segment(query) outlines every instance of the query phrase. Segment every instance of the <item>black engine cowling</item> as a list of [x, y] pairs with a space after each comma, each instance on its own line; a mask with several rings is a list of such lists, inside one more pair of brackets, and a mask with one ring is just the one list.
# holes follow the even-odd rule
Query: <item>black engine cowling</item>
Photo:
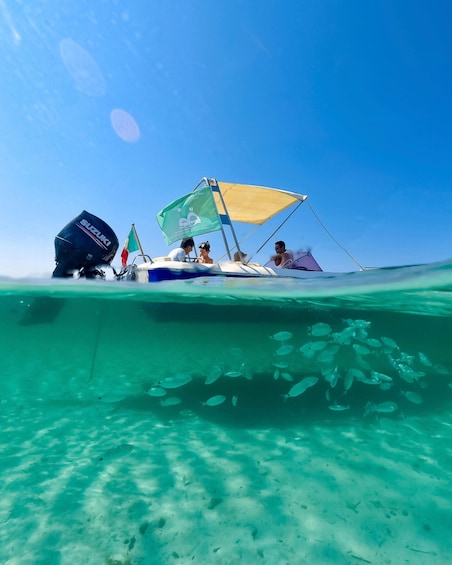
[[63, 228], [55, 238], [55, 253], [56, 267], [53, 273], [52, 277], [71, 277], [75, 271], [80, 271], [80, 276], [95, 277], [100, 273], [96, 267], [110, 264], [114, 257], [119, 245], [117, 237], [114, 232], [104, 221], [92, 214], [84, 211]]

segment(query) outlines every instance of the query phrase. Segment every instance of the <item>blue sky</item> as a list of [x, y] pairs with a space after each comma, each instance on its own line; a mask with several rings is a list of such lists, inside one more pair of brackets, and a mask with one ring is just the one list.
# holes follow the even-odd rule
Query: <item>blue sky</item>
[[[111, 225], [122, 244], [133, 221], [147, 254], [165, 255], [168, 249], [154, 217], [163, 206], [190, 191], [204, 175], [226, 181], [278, 187], [308, 194], [310, 204], [333, 236], [364, 266], [389, 266], [451, 259], [452, 133], [452, 42], [449, 24], [452, 8], [448, 2], [374, 1], [169, 0], [165, 1], [119, 0], [65, 2], [0, 0], [0, 187], [2, 203], [0, 276], [48, 276], [54, 268], [54, 235], [85, 208]], [[305, 204], [277, 235], [292, 249], [310, 248], [324, 270], [356, 270], [356, 266], [326, 234]], [[276, 221], [247, 240], [243, 248], [251, 254], [277, 225]], [[274, 237], [256, 259], [264, 262], [273, 250]], [[214, 235], [212, 257], [220, 255]], [[112, 264], [120, 265], [119, 252]]]

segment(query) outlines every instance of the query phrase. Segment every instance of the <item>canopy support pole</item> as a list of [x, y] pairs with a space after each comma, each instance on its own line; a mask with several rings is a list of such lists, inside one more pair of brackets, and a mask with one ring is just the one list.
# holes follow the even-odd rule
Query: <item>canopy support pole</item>
[[[254, 254], [254, 255], [258, 253], [263, 249], [270, 239], [274, 237], [274, 236], [298, 209], [304, 201], [304, 200], [299, 202], [299, 203], [285, 219], [270, 235], [261, 246]], [[253, 257], [252, 255], [251, 258]]]
[[224, 199], [217, 181], [212, 178], [207, 181], [212, 191], [218, 194], [225, 214], [219, 214], [221, 222], [221, 230], [225, 246], [229, 260], [232, 260], [231, 251], [229, 247], [225, 233], [222, 225], [229, 225], [235, 245], [235, 247], [240, 254], [241, 252], [239, 242], [237, 238], [236, 234], [231, 221], [229, 215]]

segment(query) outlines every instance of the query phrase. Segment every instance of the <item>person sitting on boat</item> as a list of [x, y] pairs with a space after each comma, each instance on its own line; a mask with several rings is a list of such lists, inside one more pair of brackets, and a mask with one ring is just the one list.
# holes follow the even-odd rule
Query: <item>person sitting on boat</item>
[[237, 262], [246, 263], [246, 260], [247, 254], [242, 251], [236, 251], [234, 254], [234, 261]]
[[275, 249], [276, 255], [271, 256], [271, 260], [275, 263], [275, 266], [281, 268], [285, 267], [288, 268], [293, 260], [293, 255], [290, 251], [286, 250], [286, 246], [284, 241], [277, 241], [275, 244]]
[[213, 259], [209, 256], [210, 250], [210, 243], [207, 241], [202, 243], [198, 246], [200, 255], [196, 260], [197, 263], [209, 264], [213, 264]]
[[180, 247], [173, 249], [168, 255], [172, 261], [184, 262], [188, 260], [189, 253], [193, 250], [194, 246], [195, 246], [193, 238], [184, 238], [181, 242]]

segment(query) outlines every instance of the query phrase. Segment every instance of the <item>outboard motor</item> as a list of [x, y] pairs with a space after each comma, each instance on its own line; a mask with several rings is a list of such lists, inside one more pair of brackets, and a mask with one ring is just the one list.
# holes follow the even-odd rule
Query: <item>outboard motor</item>
[[81, 277], [94, 278], [105, 274], [96, 267], [110, 264], [114, 257], [119, 245], [117, 237], [113, 231], [104, 221], [90, 213], [84, 211], [66, 225], [55, 238], [55, 259], [57, 264], [52, 277], [71, 277], [77, 269]]

